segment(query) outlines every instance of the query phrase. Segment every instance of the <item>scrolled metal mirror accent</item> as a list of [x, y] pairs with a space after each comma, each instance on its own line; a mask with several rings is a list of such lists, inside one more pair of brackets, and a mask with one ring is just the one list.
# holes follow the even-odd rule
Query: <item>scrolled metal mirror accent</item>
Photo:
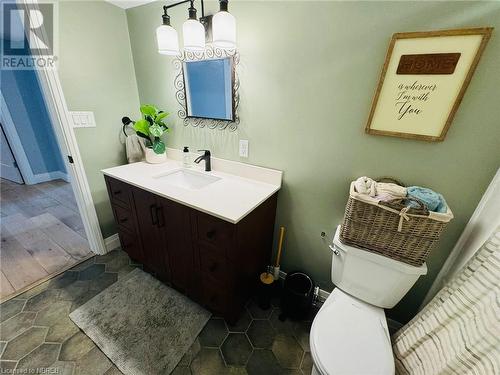
[[[228, 51], [211, 46], [207, 46], [204, 52], [194, 52], [184, 51], [181, 56], [173, 61], [174, 66], [178, 71], [174, 81], [174, 86], [176, 90], [175, 97], [181, 108], [178, 111], [178, 116], [183, 120], [184, 126], [190, 125], [194, 127], [217, 129], [222, 130], [229, 129], [231, 132], [236, 130], [240, 121], [237, 110], [239, 105], [239, 80], [236, 67], [239, 63], [239, 54], [236, 50]], [[233, 80], [232, 91], [233, 113], [233, 120], [224, 120], [195, 117], [189, 117], [186, 100], [186, 87], [183, 66], [184, 62], [199, 61], [209, 59], [228, 58], [232, 58]]]

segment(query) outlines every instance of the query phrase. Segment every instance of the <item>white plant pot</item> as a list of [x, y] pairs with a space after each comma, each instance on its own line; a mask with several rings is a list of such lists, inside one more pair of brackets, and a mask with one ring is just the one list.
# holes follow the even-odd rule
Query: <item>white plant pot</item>
[[161, 154], [157, 154], [150, 148], [145, 148], [145, 156], [146, 162], [153, 164], [157, 164], [162, 163], [166, 161], [166, 152], [165, 152]]

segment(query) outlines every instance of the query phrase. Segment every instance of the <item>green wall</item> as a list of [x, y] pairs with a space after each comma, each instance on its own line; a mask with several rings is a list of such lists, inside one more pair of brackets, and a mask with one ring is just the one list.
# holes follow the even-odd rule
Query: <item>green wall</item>
[[126, 163], [124, 145], [120, 142], [121, 118], [125, 115], [138, 116], [139, 100], [129, 39], [126, 14], [124, 10], [103, 1], [60, 1], [59, 6], [59, 58], [59, 74], [69, 110], [94, 111], [97, 128], [74, 129], [104, 238], [116, 232], [112, 213], [101, 169]]
[[[238, 160], [238, 139], [249, 139], [250, 156], [243, 162], [284, 170], [284, 186], [280, 193], [276, 224], [288, 227], [282, 267], [287, 271], [299, 268], [311, 274], [323, 289], [331, 289], [330, 274], [331, 253], [319, 236], [322, 229], [331, 234], [342, 218], [350, 181], [359, 176], [395, 176], [407, 184], [428, 186], [444, 194], [456, 216], [428, 261], [429, 273], [419, 281], [398, 306], [389, 312], [389, 316], [404, 322], [413, 316], [500, 163], [498, 143], [500, 138], [498, 94], [500, 85], [500, 37], [500, 4], [484, 2], [243, 2], [230, 2], [230, 10], [236, 17], [241, 62], [238, 68], [241, 84], [240, 127], [234, 132], [184, 127], [179, 119], [170, 120], [174, 125], [167, 146], [179, 148], [188, 144], [192, 149], [209, 148], [216, 157]], [[364, 127], [390, 37], [395, 32], [494, 25], [497, 30], [492, 37], [444, 142], [432, 143], [366, 135]], [[176, 73], [169, 58], [156, 53], [154, 30], [161, 22], [161, 2], [126, 10], [140, 100], [175, 113], [178, 107], [174, 98], [173, 78]], [[180, 33], [182, 23], [187, 17], [187, 10], [180, 6], [171, 12], [172, 24]], [[207, 8], [211, 11], [217, 9], [216, 3], [209, 2]]]

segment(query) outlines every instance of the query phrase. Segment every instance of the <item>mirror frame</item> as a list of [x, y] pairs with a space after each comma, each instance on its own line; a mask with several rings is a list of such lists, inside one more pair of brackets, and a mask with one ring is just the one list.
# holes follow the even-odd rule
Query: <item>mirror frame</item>
[[[181, 108], [177, 111], [178, 115], [183, 121], [184, 126], [190, 125], [194, 127], [215, 129], [235, 131], [238, 127], [240, 120], [238, 115], [239, 97], [239, 80], [237, 72], [237, 66], [239, 63], [239, 53], [235, 50], [224, 50], [208, 45], [204, 52], [190, 52], [184, 51], [181, 56], [173, 61], [174, 66], [178, 72], [174, 80], [175, 94], [176, 99]], [[232, 63], [232, 119], [227, 120], [223, 119], [217, 119], [197, 117], [188, 115], [187, 106], [187, 102], [186, 87], [184, 75], [184, 63], [194, 61], [223, 59], [230, 58]]]

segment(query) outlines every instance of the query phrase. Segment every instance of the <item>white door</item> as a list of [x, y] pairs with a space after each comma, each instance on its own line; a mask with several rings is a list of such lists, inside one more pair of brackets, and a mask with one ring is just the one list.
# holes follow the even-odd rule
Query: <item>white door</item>
[[0, 136], [1, 137], [0, 150], [1, 155], [0, 162], [1, 166], [0, 171], [0, 177], [17, 183], [23, 184], [24, 182], [16, 162], [4, 133], [3, 127], [0, 123], [1, 127]]

